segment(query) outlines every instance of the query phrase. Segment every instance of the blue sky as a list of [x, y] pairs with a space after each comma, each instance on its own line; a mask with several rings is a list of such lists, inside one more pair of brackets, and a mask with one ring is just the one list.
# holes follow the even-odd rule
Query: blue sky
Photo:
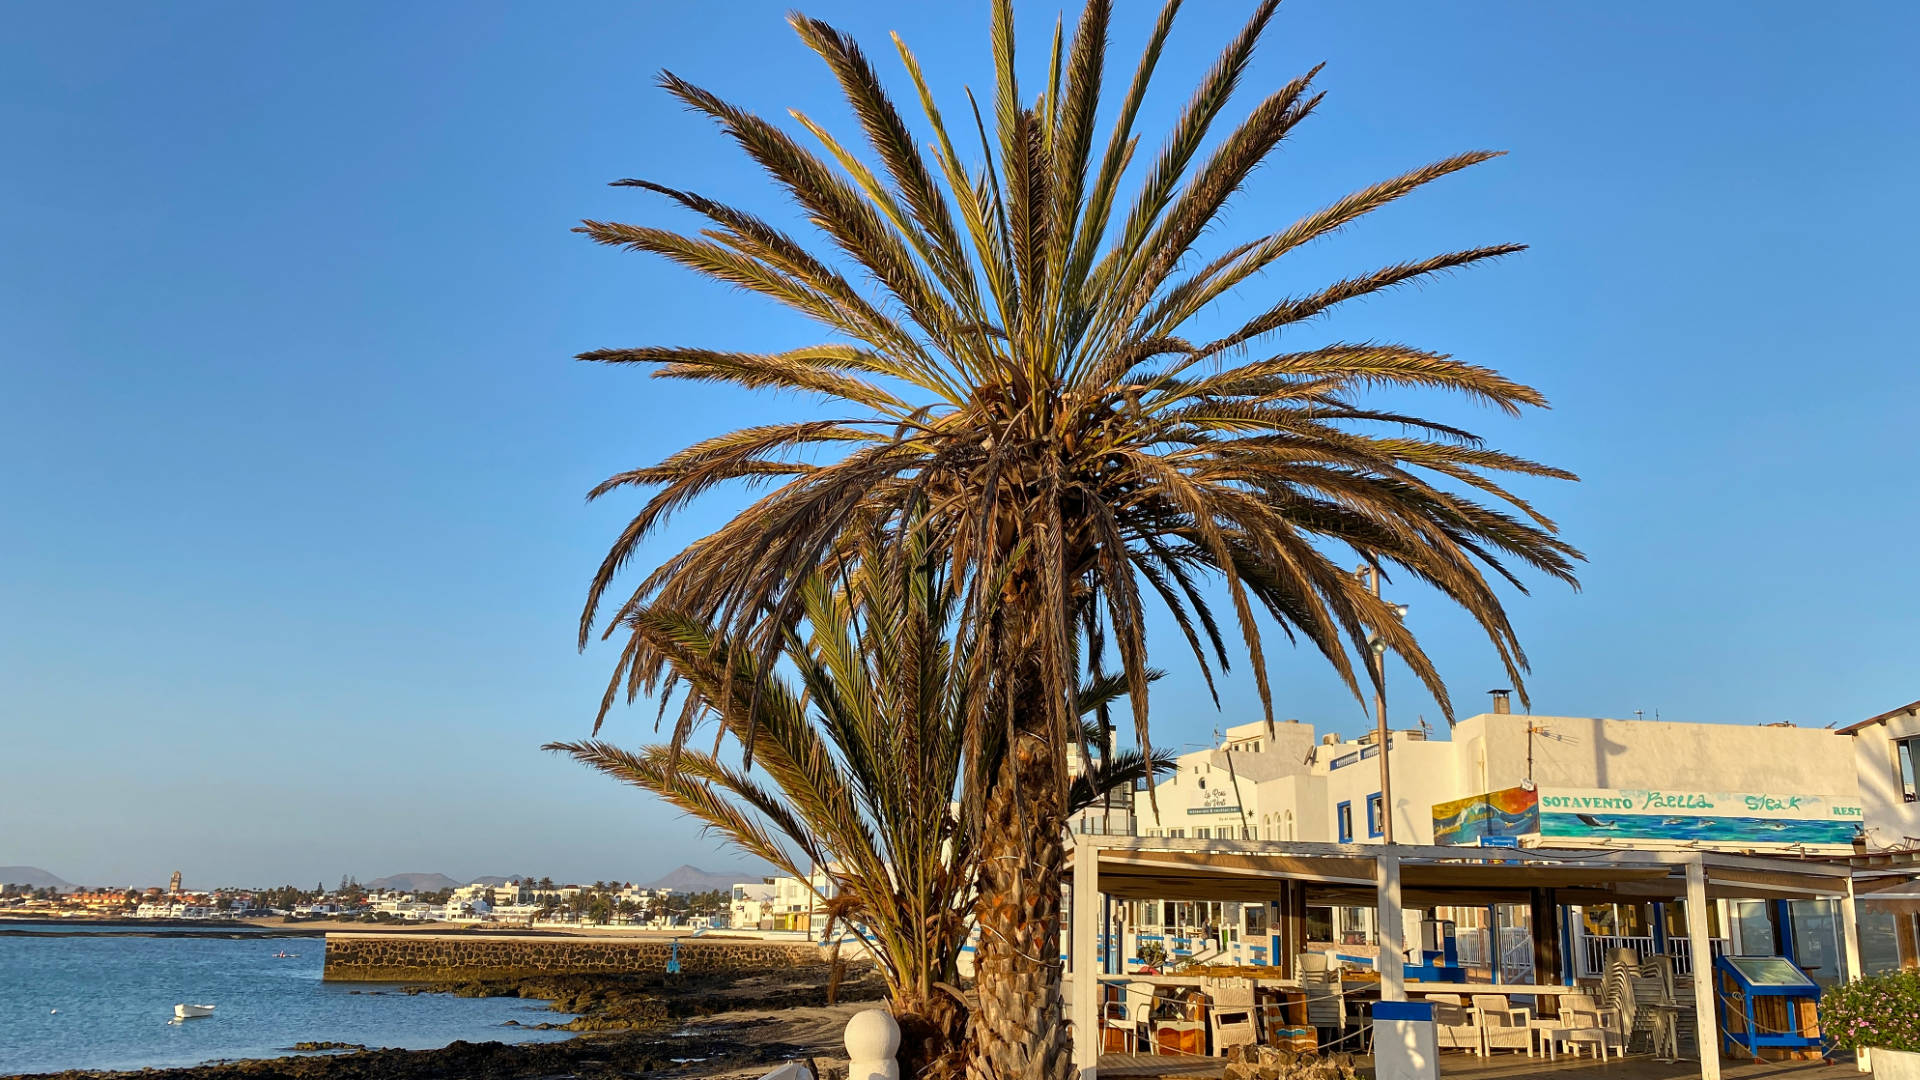
[[[580, 217], [685, 224], [650, 196], [604, 185], [637, 174], [781, 213], [779, 203], [718, 136], [650, 84], [663, 65], [771, 116], [792, 105], [846, 131], [824, 70], [783, 25], [784, 2], [722, 5], [53, 5], [14, 8], [0, 56], [0, 458], [0, 863], [36, 864], [79, 882], [304, 882], [414, 870], [630, 878], [731, 862], [676, 814], [535, 749], [587, 731], [612, 651], [575, 652], [572, 629], [587, 578], [633, 500], [583, 506], [590, 484], [724, 427], [808, 410], [809, 402], [662, 383], [569, 360], [584, 349], [658, 342], [748, 348], [800, 343], [808, 330], [754, 301], [569, 234]], [[1545, 583], [1513, 607], [1532, 660], [1535, 711], [1738, 723], [1851, 721], [1920, 696], [1915, 670], [1914, 350], [1907, 330], [1920, 137], [1909, 55], [1920, 19], [1909, 5], [1661, 4], [1287, 2], [1270, 33], [1250, 89], [1264, 90], [1324, 59], [1327, 101], [1239, 202], [1222, 235], [1269, 229], [1361, 185], [1466, 148], [1512, 153], [1433, 187], [1276, 270], [1251, 299], [1455, 247], [1518, 239], [1529, 253], [1358, 307], [1316, 327], [1314, 337], [1399, 339], [1491, 365], [1543, 388], [1556, 407], [1514, 422], [1454, 401], [1422, 404], [1512, 450], [1575, 469], [1586, 482], [1528, 487], [1591, 558], [1579, 594]], [[988, 83], [985, 6], [820, 1], [807, 9], [858, 34], [893, 78], [885, 31], [900, 30], [945, 98]], [[1194, 2], [1178, 26], [1143, 128], [1157, 134], [1250, 4]], [[1251, 680], [1237, 671], [1218, 713], [1165, 639], [1170, 677], [1154, 695], [1158, 738], [1175, 746], [1256, 716]], [[1504, 679], [1464, 619], [1401, 589], [1467, 715]], [[1281, 650], [1271, 663], [1280, 714], [1354, 731], [1365, 715], [1312, 655]], [[1124, 1], [1111, 70], [1129, 71], [1152, 9]], [[1055, 7], [1023, 5], [1027, 60], [1039, 64]], [[713, 526], [724, 499], [689, 515], [652, 555]], [[1399, 673], [1395, 718], [1440, 717]], [[612, 737], [644, 740], [652, 710], [617, 715]]]

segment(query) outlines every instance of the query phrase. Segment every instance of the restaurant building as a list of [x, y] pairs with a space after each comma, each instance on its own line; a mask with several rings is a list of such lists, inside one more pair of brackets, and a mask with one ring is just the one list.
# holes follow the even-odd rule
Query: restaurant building
[[[1229, 727], [1217, 745], [1178, 757], [1177, 771], [1135, 795], [1125, 819], [1142, 838], [1357, 844], [1409, 845], [1739, 853], [1825, 860], [1920, 846], [1920, 702], [1841, 729], [1514, 714], [1497, 693], [1492, 711], [1463, 719], [1446, 737], [1423, 729], [1391, 732], [1385, 783], [1375, 734], [1349, 739], [1294, 720]], [[1177, 959], [1216, 956], [1228, 963], [1271, 963], [1271, 907], [1168, 899], [1127, 904], [1114, 914], [1109, 936], [1121, 955], [1137, 956], [1140, 945]], [[1824, 980], [1842, 977], [1837, 912], [1831, 900], [1719, 901], [1708, 929], [1714, 951], [1784, 953]], [[1611, 948], [1684, 952], [1687, 930], [1678, 907], [1649, 903], [1577, 907], [1552, 916], [1564, 938], [1565, 976], [1595, 975]], [[1434, 911], [1433, 917], [1455, 923], [1461, 962], [1515, 982], [1531, 977], [1533, 923], [1545, 914], [1522, 906]], [[1920, 965], [1919, 897], [1861, 905], [1861, 963], [1869, 971]], [[1336, 946], [1374, 941], [1371, 907], [1309, 911], [1309, 938]], [[1082, 816], [1076, 831], [1118, 833]]]

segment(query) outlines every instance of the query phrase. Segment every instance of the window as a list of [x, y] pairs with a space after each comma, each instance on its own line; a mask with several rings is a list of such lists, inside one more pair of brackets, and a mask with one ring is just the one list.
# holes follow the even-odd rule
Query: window
[[1368, 837], [1382, 837], [1384, 833], [1384, 819], [1385, 815], [1383, 800], [1381, 793], [1373, 793], [1366, 800]]
[[1901, 789], [1904, 801], [1909, 803], [1920, 801], [1920, 784], [1916, 784], [1916, 757], [1920, 757], [1920, 738], [1909, 738], [1895, 741], [1896, 771], [1896, 779]]
[[1206, 828], [1197, 828], [1195, 831], [1195, 838], [1205, 839], [1210, 838], [1210, 829]]
[[1185, 834], [1185, 829], [1168, 829], [1168, 838], [1184, 838]]
[[1245, 932], [1250, 938], [1268, 934], [1267, 906], [1263, 904], [1245, 904], [1242, 909]]
[[1295, 840], [1294, 829], [1294, 821], [1292, 811], [1288, 810], [1283, 814], [1283, 839], [1290, 841]]
[[1336, 808], [1336, 820], [1338, 832], [1338, 842], [1343, 843], [1351, 843], [1353, 839], [1353, 818], [1351, 801], [1341, 801]]

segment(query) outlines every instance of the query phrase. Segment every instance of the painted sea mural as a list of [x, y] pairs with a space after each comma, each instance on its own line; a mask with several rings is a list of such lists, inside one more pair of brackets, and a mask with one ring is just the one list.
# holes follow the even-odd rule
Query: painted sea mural
[[1784, 845], [1849, 847], [1861, 825], [1863, 812], [1858, 800], [1799, 794], [1716, 792], [1628, 789], [1546, 789], [1540, 791], [1540, 828], [1542, 839], [1634, 839], [1705, 843], [1737, 847]]
[[1857, 800], [1816, 795], [1627, 789], [1511, 788], [1433, 805], [1434, 841], [1442, 845], [1475, 845], [1528, 838], [1550, 845], [1555, 840], [1702, 843], [1725, 847], [1787, 846], [1849, 848], [1861, 824], [1863, 811]]
[[1541, 833], [1541, 822], [1537, 791], [1522, 787], [1514, 787], [1433, 805], [1432, 809], [1435, 844], [1477, 846], [1489, 839], [1516, 839]]

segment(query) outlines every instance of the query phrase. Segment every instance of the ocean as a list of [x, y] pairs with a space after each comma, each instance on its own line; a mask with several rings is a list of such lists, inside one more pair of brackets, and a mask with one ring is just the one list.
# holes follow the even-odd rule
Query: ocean
[[[0, 936], [0, 1075], [79, 1069], [128, 1069], [199, 1064], [217, 1060], [282, 1056], [297, 1041], [327, 1041], [412, 1049], [437, 1048], [458, 1040], [520, 1042], [565, 1039], [570, 1032], [525, 1030], [504, 1025], [510, 1019], [525, 1025], [569, 1020], [537, 1001], [514, 998], [461, 998], [443, 994], [404, 995], [392, 984], [322, 983], [322, 938], [195, 938], [134, 927], [87, 927], [107, 931], [96, 936], [63, 936], [42, 931]], [[170, 1024], [175, 1003], [212, 1003], [217, 1008], [211, 1017]], [[273, 956], [281, 950], [298, 956], [287, 960]]]

